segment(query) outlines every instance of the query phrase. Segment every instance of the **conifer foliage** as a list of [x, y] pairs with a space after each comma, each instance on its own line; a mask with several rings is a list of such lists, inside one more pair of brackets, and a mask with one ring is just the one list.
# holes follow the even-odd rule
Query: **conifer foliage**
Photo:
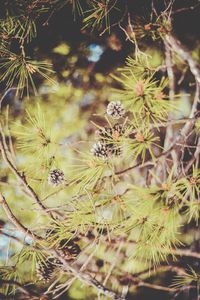
[[[199, 165], [200, 143], [200, 87], [199, 44], [194, 44], [190, 49], [180, 41], [176, 29], [176, 18], [179, 14], [195, 12], [200, 8], [199, 1], [195, 1], [191, 4], [177, 1], [141, 1], [135, 5], [131, 1], [109, 0], [91, 1], [70, 0], [7, 0], [2, 6], [0, 25], [0, 86], [2, 95], [0, 102], [0, 298], [5, 299], [134, 299], [135, 295], [146, 300], [145, 291], [149, 290], [153, 298], [158, 291], [161, 300], [164, 295], [170, 299], [198, 299], [200, 271], [199, 236], [198, 228], [200, 215], [200, 170]], [[81, 35], [79, 47], [74, 42], [53, 40], [49, 53], [44, 53], [40, 45], [44, 27], [48, 34], [52, 29], [51, 24], [69, 10], [72, 22]], [[117, 52], [128, 53], [126, 59], [122, 58], [105, 75], [98, 66], [106, 53], [106, 47], [117, 56]], [[101, 54], [91, 53], [94, 44], [89, 45], [90, 39], [94, 39]]]

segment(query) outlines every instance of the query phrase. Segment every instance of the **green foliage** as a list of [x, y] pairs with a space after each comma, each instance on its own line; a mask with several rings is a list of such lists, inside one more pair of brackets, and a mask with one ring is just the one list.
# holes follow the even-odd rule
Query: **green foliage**
[[[29, 58], [26, 53], [28, 44], [37, 36], [37, 20], [42, 13], [56, 11], [67, 4], [71, 4], [74, 15], [83, 17], [83, 28], [109, 33], [112, 27], [111, 16], [113, 11], [119, 12], [116, 1], [107, 0], [82, 2], [78, 0], [66, 1], [54, 0], [43, 6], [39, 1], [22, 6], [23, 0], [15, 6], [16, 12], [0, 21], [4, 28], [0, 30], [2, 40], [1, 47], [0, 78], [5, 84], [7, 90], [17, 88], [16, 96], [22, 97], [26, 93], [30, 98], [24, 98], [19, 115], [12, 108], [8, 117], [8, 110], [2, 110], [1, 119], [1, 133], [2, 155], [0, 183], [8, 205], [19, 222], [44, 239], [33, 241], [28, 245], [22, 237], [19, 248], [11, 245], [13, 253], [9, 254], [9, 264], [0, 269], [0, 276], [6, 280], [14, 280], [24, 284], [32, 282], [38, 286], [36, 275], [36, 266], [38, 262], [45, 262], [52, 250], [63, 251], [68, 242], [76, 242], [81, 251], [75, 259], [66, 259], [70, 270], [59, 266], [56, 279], [46, 292], [53, 293], [56, 298], [64, 291], [70, 288], [69, 296], [79, 299], [96, 297], [96, 290], [80, 291], [80, 286], [76, 278], [81, 280], [81, 272], [88, 269], [92, 277], [121, 293], [125, 290], [119, 278], [125, 273], [143, 272], [175, 259], [176, 249], [183, 245], [184, 238], [182, 234], [185, 224], [198, 225], [200, 213], [199, 196], [200, 173], [197, 161], [193, 160], [193, 152], [189, 153], [189, 169], [184, 168], [188, 161], [184, 161], [179, 170], [177, 166], [179, 162], [173, 156], [169, 159], [163, 137], [168, 131], [171, 113], [178, 110], [179, 103], [176, 94], [171, 101], [168, 83], [164, 72], [158, 77], [158, 68], [163, 62], [163, 56], [160, 51], [139, 50], [140, 40], [149, 36], [155, 41], [163, 39], [171, 29], [171, 25], [166, 15], [167, 10], [159, 16], [151, 15], [149, 20], [131, 22], [124, 31], [129, 41], [135, 45], [135, 55], [127, 58], [125, 65], [113, 71], [109, 78], [101, 74], [90, 74], [94, 64], [83, 70], [76, 65], [78, 58], [73, 54], [74, 49], [66, 41], [59, 44], [50, 51], [53, 56], [65, 60], [60, 72], [63, 82], [53, 86], [51, 64]], [[186, 274], [178, 278], [174, 286], [190, 285], [193, 280], [199, 284], [199, 275], [191, 268]], [[187, 137], [179, 134], [180, 120], [173, 120], [175, 126], [171, 130], [177, 140], [176, 148], [181, 147], [177, 142], [186, 143]], [[117, 109], [122, 109], [114, 114], [108, 112], [107, 101], [117, 101]], [[48, 176], [59, 169], [63, 180], [52, 183]], [[15, 288], [5, 283], [2, 290], [8, 294], [14, 294]], [[32, 95], [37, 92], [35, 80], [45, 81], [39, 90], [39, 98]], [[199, 123], [195, 120], [195, 130], [191, 132], [192, 138], [199, 135]], [[8, 221], [2, 205], [0, 215], [3, 220]], [[73, 267], [80, 273], [71, 279]], [[11, 51], [13, 42], [17, 44], [18, 52]], [[88, 276], [82, 281], [87, 284]], [[23, 18], [25, 11], [29, 17]], [[55, 283], [55, 292], [51, 290]], [[134, 285], [141, 281], [134, 280]], [[15, 228], [11, 233], [19, 231]]]
[[[11, 267], [5, 266], [7, 267], [0, 267], [0, 275], [2, 279], [10, 281], [16, 281], [20, 283], [21, 281], [21, 275], [19, 271], [16, 266], [9, 266]], [[0, 290], [6, 295], [12, 295], [16, 293], [16, 286], [14, 285], [10, 285], [9, 283], [5, 284], [1, 284], [1, 281], [0, 283]]]
[[195, 284], [198, 292], [199, 292], [200, 284], [200, 277], [198, 273], [191, 267], [189, 267], [186, 271], [185, 269], [185, 274], [181, 275], [177, 275], [174, 279], [172, 286], [173, 287], [177, 288], [181, 288], [185, 286], [190, 286]]
[[77, 12], [79, 14], [77, 15], [82, 15], [83, 14], [83, 10], [81, 5], [81, 1], [77, 0], [72, 0], [71, 2], [72, 6], [72, 10], [75, 16]]
[[90, 27], [92, 30], [96, 29], [100, 31], [100, 30], [104, 30], [110, 32], [110, 14], [112, 10], [116, 10], [117, 8], [115, 7], [117, 3], [118, 0], [105, 0], [97, 1], [93, 0], [88, 3], [89, 5], [89, 9], [83, 12], [85, 17], [84, 16], [83, 22], [84, 26], [83, 29]]
[[131, 111], [134, 115], [140, 125], [145, 120], [145, 124], [152, 123], [156, 124], [162, 122], [166, 121], [168, 116], [169, 112], [175, 109], [175, 104], [170, 101], [164, 91], [167, 85], [165, 78], [158, 83], [154, 78], [155, 73], [154, 69], [151, 69], [148, 62], [148, 58], [144, 58], [142, 54], [137, 61], [130, 57], [127, 60], [127, 65], [123, 68], [118, 68], [119, 75], [113, 75], [114, 79], [118, 81], [121, 85], [121, 89], [115, 89], [113, 92], [113, 98], [120, 99], [127, 109]]
[[133, 20], [133, 24], [132, 24], [135, 35], [137, 40], [141, 40], [146, 38], [150, 38], [154, 41], [156, 41], [163, 38], [166, 34], [172, 30], [171, 21], [169, 17], [169, 13], [166, 9], [166, 11], [159, 15], [155, 15], [154, 13], [149, 13], [145, 12], [143, 16], [138, 16]]
[[17, 87], [17, 92], [22, 96], [25, 88], [27, 95], [29, 95], [30, 85], [34, 93], [37, 93], [36, 87], [33, 78], [33, 74], [38, 73], [39, 75], [52, 83], [56, 83], [44, 72], [52, 72], [48, 63], [42, 62], [34, 61], [27, 57], [24, 57], [24, 55], [16, 55], [15, 53], [5, 50], [3, 54], [4, 54], [0, 64], [0, 69], [2, 73], [0, 79], [6, 82], [7, 89], [12, 88], [16, 83]]
[[155, 146], [158, 146], [159, 137], [156, 137], [148, 128], [144, 128], [140, 125], [136, 123], [133, 127], [134, 138], [132, 139], [127, 139], [125, 143], [127, 151], [133, 158], [135, 160], [136, 160], [140, 157], [142, 161], [143, 162], [144, 162], [147, 155], [147, 151], [150, 154], [151, 158], [155, 158], [154, 152], [153, 150]]

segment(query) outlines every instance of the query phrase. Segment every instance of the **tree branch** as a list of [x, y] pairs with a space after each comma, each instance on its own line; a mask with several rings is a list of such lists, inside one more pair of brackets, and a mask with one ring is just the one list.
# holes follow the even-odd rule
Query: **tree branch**
[[40, 200], [38, 196], [31, 186], [28, 183], [24, 175], [21, 175], [20, 173], [15, 167], [8, 157], [4, 142], [3, 141], [3, 134], [2, 130], [1, 130], [0, 151], [1, 149], [2, 156], [4, 160], [8, 165], [11, 170], [19, 180], [22, 185], [24, 186], [27, 191], [29, 196], [37, 203], [42, 210], [52, 218], [53, 216], [52, 212], [47, 210], [46, 208]]
[[173, 11], [172, 12], [171, 14], [173, 15], [181, 13], [186, 12], [194, 11], [196, 8], [200, 6], [200, 3], [197, 4], [193, 6], [181, 8], [177, 9]]
[[11, 222], [12, 223], [16, 226], [17, 229], [25, 234], [25, 236], [29, 236], [30, 238], [36, 240], [36, 241], [40, 241], [43, 239], [37, 235], [30, 230], [26, 228], [23, 224], [21, 224], [19, 220], [15, 217], [7, 203], [3, 195], [0, 192], [0, 204], [4, 210], [6, 214], [6, 215]]
[[[94, 279], [88, 274], [82, 273], [78, 271], [74, 268], [67, 262], [66, 262], [64, 258], [62, 258], [59, 251], [54, 249], [44, 249], [46, 250], [50, 253], [52, 254], [65, 266], [66, 270], [70, 272], [74, 276], [83, 282], [90, 286], [92, 286], [105, 295], [111, 297], [112, 299], [119, 300], [125, 300], [125, 298], [117, 295], [116, 293], [105, 287], [95, 279]], [[0, 203], [2, 206], [9, 220], [15, 225], [18, 230], [22, 232], [36, 241], [43, 241], [43, 238], [37, 235], [30, 230], [28, 229], [22, 224], [19, 221], [14, 215], [8, 205], [5, 199], [1, 193], [0, 194]]]
[[187, 62], [190, 68], [191, 73], [193, 74], [198, 84], [199, 83], [200, 85], [200, 71], [198, 63], [194, 60], [188, 49], [182, 45], [180, 41], [172, 35], [171, 34], [167, 34], [165, 37], [165, 40], [168, 44], [171, 49], [180, 56], [183, 60]]

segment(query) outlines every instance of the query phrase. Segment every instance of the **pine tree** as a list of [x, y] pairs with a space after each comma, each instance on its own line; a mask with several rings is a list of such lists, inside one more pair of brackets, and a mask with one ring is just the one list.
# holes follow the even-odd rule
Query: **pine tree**
[[[195, 43], [192, 50], [181, 42], [176, 32], [176, 17], [183, 13], [192, 13], [199, 9], [199, 0], [190, 6], [184, 1], [180, 4], [175, 1], [141, 1], [134, 4], [129, 1], [111, 0], [89, 1], [69, 0], [7, 0], [2, 6], [0, 24], [0, 74], [2, 95], [0, 101], [0, 147], [1, 153], [0, 168], [0, 248], [0, 298], [11, 297], [15, 299], [58, 299], [63, 296], [72, 299], [124, 299], [148, 288], [153, 292], [167, 293], [170, 299], [197, 299], [199, 287], [199, 237], [198, 226], [200, 214], [200, 173], [199, 169], [200, 137], [199, 105], [200, 89], [199, 45]], [[81, 36], [79, 47], [75, 42], [63, 41], [52, 33], [53, 26], [63, 13], [69, 14], [76, 34]], [[112, 49], [113, 54], [129, 52], [125, 60], [118, 62], [105, 75], [101, 69], [106, 47]], [[41, 46], [43, 34], [50, 34], [53, 42], [46, 54]], [[91, 39], [100, 44], [95, 46]]]

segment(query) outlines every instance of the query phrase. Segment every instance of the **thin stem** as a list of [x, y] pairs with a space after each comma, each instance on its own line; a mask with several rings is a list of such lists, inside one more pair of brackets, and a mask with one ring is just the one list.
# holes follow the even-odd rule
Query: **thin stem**
[[5, 98], [10, 91], [13, 91], [19, 89], [15, 87], [13, 87], [9, 88], [9, 89], [5, 91], [0, 100], [0, 110], [1, 112], [2, 103]]
[[12, 223], [16, 226], [17, 229], [25, 234], [25, 236], [29, 236], [30, 238], [36, 240], [36, 241], [40, 241], [43, 239], [37, 235], [27, 228], [15, 217], [7, 203], [4, 196], [0, 193], [0, 204], [4, 210], [6, 214], [6, 215], [11, 222]]

